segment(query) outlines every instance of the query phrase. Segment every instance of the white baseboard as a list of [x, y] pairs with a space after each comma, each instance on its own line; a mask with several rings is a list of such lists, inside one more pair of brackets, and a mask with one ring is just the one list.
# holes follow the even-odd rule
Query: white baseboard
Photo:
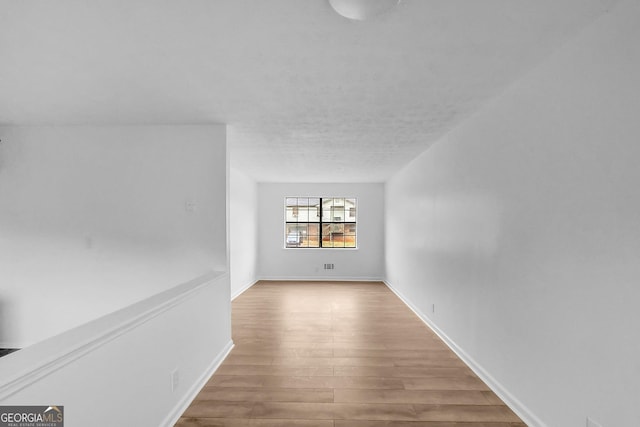
[[261, 276], [258, 280], [273, 281], [345, 281], [362, 282], [364, 281], [368, 282], [370, 281], [383, 282], [383, 279], [379, 277], [364, 277], [342, 276]]
[[388, 282], [384, 280], [385, 285], [395, 294], [437, 335], [442, 339], [445, 343], [489, 388], [517, 415], [530, 427], [547, 427], [547, 425], [543, 422], [519, 400], [514, 396], [499, 382], [459, 346], [427, 316], [423, 313], [403, 295]]
[[307, 276], [297, 276], [293, 277], [289, 276], [263, 276], [253, 282], [249, 283], [231, 295], [231, 301], [234, 300], [261, 280], [268, 281], [376, 281], [381, 282], [384, 280], [376, 276], [376, 278], [370, 277], [329, 277]]
[[227, 344], [211, 363], [209, 366], [187, 392], [167, 416], [161, 425], [168, 427], [173, 427], [211, 377], [226, 358], [235, 345], [231, 339]]
[[258, 280], [254, 280], [256, 281], [251, 282], [244, 286], [239, 290], [235, 292], [231, 295], [231, 301], [232, 301], [238, 297], [243, 293], [249, 289], [258, 282]]

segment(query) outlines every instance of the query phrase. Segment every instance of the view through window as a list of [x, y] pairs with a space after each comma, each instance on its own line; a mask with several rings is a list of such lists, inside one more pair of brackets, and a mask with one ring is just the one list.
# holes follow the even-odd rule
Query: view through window
[[333, 197], [285, 197], [285, 247], [290, 248], [356, 248], [356, 220], [357, 202], [355, 198]]

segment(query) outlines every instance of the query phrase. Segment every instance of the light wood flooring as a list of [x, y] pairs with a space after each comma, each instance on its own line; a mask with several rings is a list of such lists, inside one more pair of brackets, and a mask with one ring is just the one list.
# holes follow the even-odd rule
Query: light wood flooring
[[235, 347], [177, 423], [179, 427], [247, 426], [356, 427], [422, 426], [459, 427], [526, 427], [524, 423], [412, 312], [383, 284], [378, 282], [265, 282], [258, 283], [232, 302], [232, 333]]

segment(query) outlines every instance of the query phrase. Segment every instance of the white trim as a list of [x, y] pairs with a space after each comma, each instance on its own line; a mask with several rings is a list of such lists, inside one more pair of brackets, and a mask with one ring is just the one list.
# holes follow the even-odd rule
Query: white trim
[[190, 405], [198, 394], [206, 384], [226, 358], [235, 346], [231, 339], [202, 374], [183, 397], [165, 418], [161, 425], [169, 427], [174, 426]]
[[231, 297], [231, 301], [235, 300], [238, 297], [256, 284], [261, 281], [338, 281], [361, 282], [368, 282], [373, 281], [378, 282], [382, 282], [383, 280], [379, 278], [357, 278], [349, 277], [345, 278], [337, 277], [329, 277], [325, 278], [314, 276], [312, 277], [264, 277], [254, 281], [253, 283], [250, 283], [238, 291], [234, 293]]
[[423, 313], [397, 290], [385, 280], [382, 282], [409, 308], [455, 353], [498, 397], [530, 427], [547, 427], [547, 425], [542, 421], [528, 408], [514, 396], [499, 382], [488, 372], [459, 346], [427, 316]]
[[[211, 272], [185, 283], [177, 286], [134, 304], [28, 347], [19, 351], [21, 360], [30, 359], [25, 365], [30, 367], [20, 372], [13, 371], [9, 363], [4, 363], [2, 367], [8, 370], [0, 369], [0, 376], [7, 379], [0, 387], [0, 401], [5, 399], [87, 354], [101, 347], [120, 336], [146, 323], [166, 311], [179, 304], [187, 298], [200, 291], [213, 280], [227, 273]], [[8, 355], [4, 362], [11, 362], [11, 355]]]
[[236, 292], [232, 295], [231, 296], [231, 301], [235, 300], [238, 297], [243, 293], [249, 289], [257, 283], [258, 283], [259, 280], [253, 280], [255, 281], [249, 283]]
[[3, 349], [19, 349], [23, 348], [27, 346], [27, 344], [23, 343], [19, 344], [16, 342], [4, 341], [0, 341], [0, 348]]
[[378, 282], [383, 282], [383, 279], [379, 277], [361, 277], [339, 276], [261, 276], [258, 281], [262, 280], [267, 281], [342, 281], [365, 282], [375, 281]]

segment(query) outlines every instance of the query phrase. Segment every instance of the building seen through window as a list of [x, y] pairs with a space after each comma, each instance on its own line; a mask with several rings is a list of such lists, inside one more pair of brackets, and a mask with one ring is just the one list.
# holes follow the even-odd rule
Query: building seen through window
[[357, 233], [356, 220], [357, 204], [355, 198], [333, 197], [285, 197], [285, 247], [290, 248], [357, 248], [356, 239]]

